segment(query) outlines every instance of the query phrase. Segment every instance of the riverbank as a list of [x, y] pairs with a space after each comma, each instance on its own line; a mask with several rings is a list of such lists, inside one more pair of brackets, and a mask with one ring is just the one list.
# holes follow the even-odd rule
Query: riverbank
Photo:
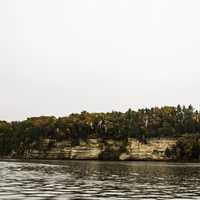
[[166, 156], [166, 149], [171, 149], [176, 143], [176, 139], [171, 138], [163, 138], [159, 139], [155, 138], [149, 139], [146, 143], [142, 143], [136, 139], [130, 138], [126, 141], [122, 140], [118, 140], [106, 139], [108, 140], [94, 139], [80, 140], [78, 145], [73, 145], [71, 141], [67, 140], [59, 142], [49, 139], [44, 139], [39, 142], [37, 146], [33, 148], [29, 148], [25, 150], [23, 155], [18, 155], [14, 152], [12, 152], [12, 155], [4, 157], [6, 159], [23, 159], [28, 160], [32, 159], [63, 160], [108, 160], [131, 161], [169, 161], [174, 159]]
[[0, 121], [0, 155], [5, 155], [11, 158], [36, 159], [94, 160], [186, 160], [200, 160], [200, 112], [194, 111], [192, 106], [187, 107], [183, 106], [172, 107], [166, 106], [159, 108], [147, 108], [136, 111], [130, 109], [124, 113], [120, 112], [100, 113], [89, 113], [85, 111], [63, 117], [46, 116], [34, 117], [21, 121], [8, 122], [4, 121]]

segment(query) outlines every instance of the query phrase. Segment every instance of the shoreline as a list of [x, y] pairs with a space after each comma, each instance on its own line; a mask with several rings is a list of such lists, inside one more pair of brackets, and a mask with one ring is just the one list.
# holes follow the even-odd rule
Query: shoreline
[[175, 153], [172, 152], [174, 146], [177, 142], [177, 140], [173, 138], [159, 138], [161, 139], [153, 138], [148, 140], [146, 144], [142, 143], [135, 139], [129, 138], [126, 144], [121, 140], [114, 140], [110, 139], [102, 141], [98, 139], [93, 139], [81, 140], [79, 144], [75, 146], [72, 146], [69, 140], [58, 142], [53, 141], [54, 146], [48, 146], [53, 142], [49, 139], [41, 140], [38, 149], [29, 147], [21, 154], [14, 152], [8, 155], [0, 156], [0, 160], [9, 161], [38, 161], [43, 160], [52, 161], [56, 160], [63, 161], [72, 161], [70, 160], [79, 161], [118, 161], [116, 162], [125, 161], [129, 161], [158, 162], [179, 162], [184, 163], [189, 162], [196, 163], [200, 163], [200, 159], [191, 159], [186, 157], [178, 158], [175, 157]]
[[105, 160], [87, 159], [39, 159], [41, 158], [36, 159], [32, 159], [14, 158], [0, 158], [0, 162], [33, 162], [33, 163], [42, 161], [47, 162], [56, 162], [54, 161], [63, 162], [72, 161], [77, 162], [75, 161], [79, 162], [83, 161], [84, 162], [88, 162], [92, 161], [97, 162], [114, 162], [118, 163], [135, 162], [147, 162], [164, 163], [193, 163], [200, 164], [200, 161], [192, 160]]

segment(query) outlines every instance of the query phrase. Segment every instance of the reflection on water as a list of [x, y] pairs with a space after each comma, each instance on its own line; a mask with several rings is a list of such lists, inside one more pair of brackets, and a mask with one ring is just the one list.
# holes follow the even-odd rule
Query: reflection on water
[[85, 161], [40, 161], [40, 163], [6, 162], [0, 162], [0, 199], [84, 199], [166, 199], [200, 199], [200, 164], [188, 164], [149, 162], [107, 162]]

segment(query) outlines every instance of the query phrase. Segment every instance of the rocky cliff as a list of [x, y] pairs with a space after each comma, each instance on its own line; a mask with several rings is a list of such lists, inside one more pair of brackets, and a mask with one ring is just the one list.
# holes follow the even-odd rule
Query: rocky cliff
[[81, 140], [78, 145], [72, 145], [72, 141], [66, 141], [58, 142], [54, 140], [46, 139], [41, 140], [37, 147], [38, 148], [29, 149], [24, 152], [23, 158], [28, 159], [63, 159], [86, 160], [169, 160], [164, 153], [168, 147], [169, 149], [176, 143], [176, 139], [149, 139], [146, 144], [144, 144], [135, 139], [128, 138], [128, 141], [114, 140], [109, 139], [105, 140], [97, 139], [90, 139], [84, 140], [86, 141]]
[[166, 157], [165, 152], [167, 148], [170, 149], [171, 149], [174, 144], [175, 146], [176, 140], [174, 139], [152, 139], [148, 140], [147, 144], [140, 143], [138, 140], [134, 139], [129, 139], [128, 141], [127, 150], [126, 152], [121, 154], [119, 158], [121, 160], [168, 160], [170, 159]]

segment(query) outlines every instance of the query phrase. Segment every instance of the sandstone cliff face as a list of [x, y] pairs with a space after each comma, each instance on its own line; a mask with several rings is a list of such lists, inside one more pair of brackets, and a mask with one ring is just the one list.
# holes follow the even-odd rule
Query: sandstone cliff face
[[[169, 160], [165, 155], [165, 150], [175, 144], [176, 140], [172, 139], [152, 139], [148, 140], [147, 144], [141, 144], [138, 140], [134, 139], [128, 139], [128, 142], [124, 143], [124, 141], [106, 140], [103, 141], [99, 139], [88, 139], [85, 141], [80, 141], [80, 144], [74, 147], [70, 141], [65, 141], [59, 142], [53, 141], [46, 139], [47, 140], [42, 140], [40, 144], [38, 149], [30, 149], [25, 152], [24, 158], [28, 159], [63, 159], [86, 160], [99, 160], [97, 159], [110, 160], [114, 159], [117, 160]], [[105, 154], [107, 156], [101, 156]]]
[[172, 139], [152, 139], [148, 140], [147, 144], [143, 144], [138, 141], [139, 140], [133, 139], [129, 139], [128, 142], [127, 148], [127, 152], [121, 154], [119, 158], [121, 160], [167, 160], [169, 159], [165, 156], [165, 152], [167, 148], [172, 148], [172, 147], [176, 142], [176, 140]]
[[82, 159], [89, 160], [96, 160], [100, 157], [99, 156], [102, 151], [102, 144], [96, 139], [89, 139], [86, 141], [80, 141], [80, 144], [77, 146], [73, 146], [71, 141], [53, 142], [53, 143], [52, 147], [49, 147], [49, 144], [53, 141], [49, 140], [45, 140], [41, 141], [39, 149], [35, 150], [34, 149], [30, 149], [25, 152], [24, 158], [38, 159], [65, 159], [84, 160]]

